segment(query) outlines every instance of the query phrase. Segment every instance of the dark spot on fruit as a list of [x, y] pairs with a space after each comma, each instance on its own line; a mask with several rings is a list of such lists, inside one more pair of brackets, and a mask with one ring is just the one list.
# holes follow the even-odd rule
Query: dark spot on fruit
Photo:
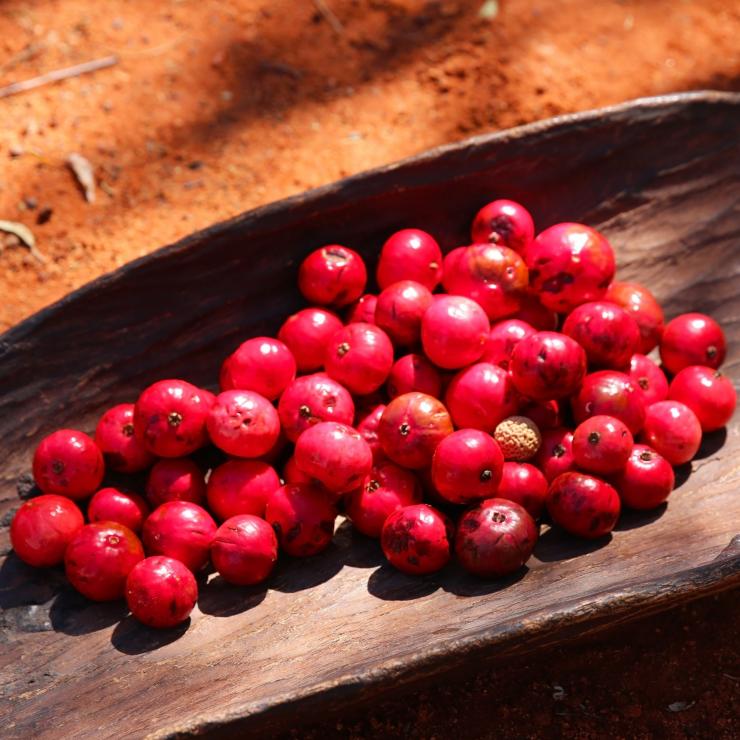
[[412, 565], [417, 566], [418, 566], [420, 562], [418, 558], [414, 555], [408, 555], [407, 558], [407, 562]]
[[311, 417], [311, 410], [309, 406], [305, 405], [301, 405], [299, 408], [299, 416], [302, 418], [307, 419]]
[[123, 425], [122, 430], [121, 430], [124, 436], [129, 437], [133, 436], [134, 432], [134, 428], [133, 424], [129, 423], [127, 423]]
[[653, 454], [649, 451], [645, 450], [640, 453], [639, 457], [641, 461], [646, 462], [650, 462], [653, 458]]
[[245, 427], [249, 427], [250, 426], [252, 422], [252, 418], [250, 417], [246, 417], [242, 419], [241, 425]]
[[496, 511], [492, 513], [492, 521], [496, 523], [502, 523], [506, 522], [506, 517], [503, 513]]
[[51, 466], [52, 472], [56, 475], [60, 475], [64, 472], [65, 467], [63, 462], [59, 460], [54, 460]]
[[342, 342], [337, 348], [337, 354], [340, 356], [338, 357], [342, 357], [350, 350], [350, 346], [348, 342]]
[[471, 532], [476, 530], [480, 527], [480, 523], [478, 519], [471, 517], [467, 517], [462, 520], [461, 525], [462, 529]]
[[563, 445], [558, 443], [555, 446], [552, 451], [552, 456], [558, 458], [562, 457], [565, 453], [565, 449]]
[[292, 527], [286, 532], [285, 537], [285, 541], [289, 543], [296, 539], [300, 535], [301, 531], [301, 524], [299, 523]]
[[556, 293], [561, 292], [566, 285], [570, 285], [574, 282], [574, 278], [572, 274], [565, 272], [561, 272], [556, 275], [544, 281], [541, 287], [541, 291]]
[[169, 413], [167, 417], [168, 423], [171, 427], [175, 427], [176, 428], [182, 423], [183, 419], [182, 415], [178, 412], [174, 411]]
[[410, 433], [411, 429], [410, 425], [408, 423], [404, 422], [399, 427], [399, 432], [402, 436], [406, 437]]
[[715, 358], [718, 352], [717, 348], [713, 345], [708, 347], [706, 352], [707, 356], [710, 360]]
[[374, 480], [369, 481], [367, 485], [366, 486], [366, 491], [371, 493], [377, 491], [380, 487], [380, 483], [378, 480], [372, 479]]
[[480, 474], [480, 481], [482, 482], [486, 482], [490, 481], [493, 477], [493, 472], [489, 469], [484, 469]]
[[600, 435], [598, 432], [594, 431], [589, 434], [588, 438], [588, 442], [593, 445], [597, 445], [600, 440]]
[[637, 379], [638, 384], [642, 390], [648, 390], [649, 386], [649, 382], [647, 377], [641, 377]]
[[547, 359], [547, 352], [545, 348], [543, 347], [538, 353], [537, 358], [538, 356], [538, 361], [543, 362]]
[[170, 602], [169, 607], [170, 612], [173, 616], [176, 615], [177, 611], [177, 604], [176, 599], [173, 598]]

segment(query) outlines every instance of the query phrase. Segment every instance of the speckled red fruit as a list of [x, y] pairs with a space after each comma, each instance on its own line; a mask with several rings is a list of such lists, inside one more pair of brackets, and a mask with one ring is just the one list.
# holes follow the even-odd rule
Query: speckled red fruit
[[190, 454], [207, 443], [206, 418], [213, 401], [213, 395], [183, 380], [171, 379], [157, 382], [145, 389], [135, 404], [134, 417], [135, 434], [153, 454], [162, 457], [182, 457]]
[[195, 605], [198, 597], [198, 587], [194, 576], [184, 564], [173, 558], [162, 556], [152, 556], [138, 562], [130, 572], [126, 581], [125, 595], [128, 607], [134, 617], [142, 623], [150, 627], [161, 629], [172, 628], [187, 619]]
[[159, 460], [152, 468], [149, 474], [146, 485], [146, 496], [151, 506], [155, 508], [168, 501], [180, 500], [200, 504], [204, 502], [206, 497], [206, 485], [203, 471], [197, 464], [188, 458], [174, 458]]
[[381, 290], [401, 280], [413, 280], [432, 290], [438, 285], [442, 277], [442, 253], [436, 240], [427, 232], [417, 229], [404, 229], [391, 235], [382, 247], [377, 268], [377, 281]]
[[335, 421], [339, 423], [352, 424], [355, 411], [354, 403], [348, 390], [338, 382], [321, 373], [296, 378], [286, 389], [278, 402], [278, 414], [284, 432], [289, 441], [295, 442], [303, 431], [322, 421]]
[[356, 488], [370, 471], [373, 459], [372, 451], [362, 435], [350, 426], [333, 422], [322, 422], [307, 429], [297, 440], [294, 453], [296, 465], [301, 471], [317, 480], [333, 493], [340, 494]]
[[534, 462], [544, 475], [549, 483], [560, 474], [572, 470], [575, 466], [572, 449], [573, 431], [563, 427], [552, 428], [542, 431], [542, 441]]
[[123, 525], [112, 522], [97, 522], [83, 526], [70, 541], [64, 555], [66, 576], [74, 588], [89, 599], [96, 601], [109, 601], [124, 597], [126, 580], [132, 568], [144, 558], [144, 550], [138, 537], [129, 529]]
[[664, 327], [664, 316], [662, 308], [653, 295], [646, 287], [636, 283], [613, 281], [609, 287], [604, 299], [620, 306], [629, 313], [638, 325], [640, 333], [640, 340], [637, 352], [646, 354], [656, 347], [660, 341]]
[[355, 427], [369, 445], [373, 455], [373, 459], [375, 463], [386, 458], [385, 454], [380, 443], [378, 429], [379, 431], [380, 420], [387, 405], [381, 403], [372, 406], [365, 412], [358, 413], [358, 417]]
[[446, 516], [427, 504], [422, 503], [409, 506], [397, 510], [386, 519], [381, 532], [381, 545], [384, 555], [393, 566], [407, 574], [418, 575], [433, 573], [443, 568], [450, 559], [453, 540], [453, 525]]
[[444, 401], [457, 428], [472, 428], [492, 433], [497, 425], [504, 419], [516, 413], [520, 398], [514, 386], [510, 374], [499, 366], [481, 362], [470, 366], [458, 372], [452, 379], [447, 388]]
[[156, 458], [134, 434], [134, 404], [119, 404], [107, 410], [99, 420], [95, 433], [95, 442], [102, 453], [106, 466], [111, 470], [124, 473], [133, 473], [143, 471], [152, 465]]
[[548, 482], [540, 470], [529, 463], [505, 462], [503, 466], [502, 475], [496, 496], [501, 499], [514, 502], [523, 507], [535, 520], [540, 517], [544, 507], [548, 486]]
[[308, 556], [316, 554], [326, 549], [332, 541], [336, 517], [338, 514], [333, 495], [317, 485], [305, 484], [286, 484], [273, 493], [267, 504], [265, 518], [275, 531], [281, 549], [288, 554], [294, 556]]
[[550, 485], [547, 495], [547, 508], [553, 522], [572, 534], [589, 539], [595, 539], [610, 533], [618, 519], [620, 511], [620, 499], [615, 489], [603, 480], [593, 476], [577, 472], [567, 472], [557, 477]]
[[723, 363], [726, 355], [726, 339], [723, 331], [717, 322], [710, 317], [699, 313], [687, 313], [676, 317], [666, 325], [660, 344], [660, 354], [663, 365], [671, 374], [676, 374], [685, 367], [696, 365], [705, 366], [716, 369]]
[[467, 297], [478, 303], [491, 321], [515, 313], [520, 308], [520, 298], [528, 286], [528, 273], [523, 258], [513, 250], [505, 246], [493, 244], [474, 244], [467, 247], [463, 251], [455, 250], [445, 258], [444, 266], [443, 285], [448, 293]]
[[523, 395], [536, 400], [546, 400], [563, 398], [572, 394], [578, 389], [586, 373], [586, 356], [584, 351], [576, 341], [562, 334], [554, 332], [537, 332], [519, 341], [511, 354], [510, 371], [514, 385]]
[[230, 460], [212, 470], [207, 486], [207, 500], [210, 511], [221, 521], [237, 515], [248, 514], [263, 517], [267, 501], [274, 491], [281, 486], [279, 477], [273, 467], [261, 460]]
[[390, 401], [382, 415], [378, 430], [379, 438], [383, 451], [391, 460], [404, 467], [418, 469], [430, 466], [434, 451], [441, 440], [453, 431], [452, 421], [446, 408], [438, 399], [422, 393], [412, 392], [398, 397]]
[[111, 487], [101, 489], [93, 496], [88, 505], [87, 514], [90, 522], [109, 521], [120, 523], [137, 533], [141, 531], [144, 521], [150, 513], [149, 507], [144, 499], [135, 493]]
[[520, 296], [520, 309], [510, 317], [528, 323], [538, 331], [554, 331], [558, 328], [559, 320], [558, 314], [550, 309], [543, 306], [536, 294], [529, 291]]
[[667, 400], [653, 404], [647, 409], [642, 436], [644, 441], [661, 455], [672, 465], [680, 465], [691, 460], [697, 452], [701, 443], [702, 432], [701, 425], [697, 417], [689, 407], [675, 400]]
[[669, 496], [675, 485], [675, 475], [671, 464], [655, 451], [646, 445], [636, 444], [625, 467], [615, 476], [610, 480], [620, 495], [623, 504], [631, 508], [643, 510], [652, 509], [663, 503]]
[[362, 395], [374, 392], [386, 381], [393, 363], [393, 346], [387, 334], [377, 326], [361, 323], [353, 323], [335, 333], [326, 347], [324, 363], [328, 375], [344, 386], [353, 394]]
[[424, 353], [436, 366], [448, 369], [457, 369], [477, 361], [483, 354], [490, 330], [489, 322], [482, 308], [473, 301], [465, 297], [449, 295], [437, 298], [426, 312], [422, 320], [421, 337]]
[[632, 356], [638, 349], [640, 342], [640, 333], [638, 325], [632, 316], [618, 305], [604, 301], [584, 303], [575, 309], [566, 317], [561, 331], [577, 341], [583, 348], [586, 353], [589, 368], [607, 368], [623, 370], [628, 367]]
[[585, 420], [576, 427], [573, 435], [572, 446], [573, 456], [577, 466], [585, 471], [604, 475], [618, 472], [623, 468], [630, 456], [634, 443], [632, 435], [624, 423], [614, 417], [601, 415], [596, 415]]
[[532, 401], [522, 404], [519, 410], [518, 415], [526, 417], [533, 421], [540, 431], [556, 428], [561, 425], [560, 405], [557, 400], [552, 399], [547, 401]]
[[104, 473], [104, 463], [101, 451], [90, 437], [82, 432], [69, 429], [61, 429], [45, 437], [36, 448], [33, 459], [33, 474], [36, 485], [44, 494], [55, 494], [78, 500], [88, 497], [100, 486]]
[[724, 427], [730, 420], [736, 407], [737, 395], [731, 379], [712, 368], [703, 366], [690, 366], [680, 371], [671, 382], [668, 397], [682, 403], [691, 409], [699, 420], [703, 432], [710, 432]]
[[215, 445], [228, 454], [246, 458], [260, 457], [270, 451], [277, 441], [280, 434], [280, 422], [277, 410], [267, 399], [257, 393], [250, 391], [233, 390], [224, 392], [218, 395], [207, 417], [208, 434]]
[[490, 243], [505, 246], [517, 252], [521, 255], [534, 237], [534, 225], [532, 217], [526, 208], [517, 202], [504, 199], [498, 199], [489, 203], [479, 210], [472, 223], [471, 232], [472, 241], [476, 243]]
[[475, 508], [468, 511], [461, 517], [456, 531], [455, 550], [458, 559], [463, 568], [469, 572], [485, 578], [502, 577], [518, 571], [530, 557], [538, 538], [538, 528], [533, 518], [527, 510], [516, 502], [499, 498], [491, 498], [481, 503]]
[[496, 441], [487, 433], [474, 429], [462, 429], [452, 433], [439, 442], [432, 459], [432, 481], [437, 492], [446, 500], [458, 504], [464, 504], [495, 495], [501, 479], [504, 462], [504, 457]]
[[205, 509], [193, 503], [182, 501], [172, 501], [163, 504], [152, 512], [145, 522], [143, 530], [143, 541], [148, 554], [161, 554], [181, 561], [194, 572], [199, 570], [207, 563], [209, 548], [217, 528], [213, 519]]
[[321, 308], [309, 307], [290, 316], [283, 324], [278, 333], [278, 339], [286, 345], [293, 355], [298, 371], [304, 373], [322, 369], [326, 345], [331, 338], [342, 326], [341, 320], [334, 314]]
[[375, 324], [385, 331], [396, 347], [403, 347], [418, 344], [420, 338], [422, 317], [433, 301], [432, 294], [425, 286], [415, 281], [405, 280], [391, 285], [384, 289], [380, 294], [377, 301], [375, 313]]
[[383, 525], [388, 516], [401, 508], [422, 502], [422, 486], [414, 473], [386, 460], [375, 465], [359, 487], [345, 496], [345, 512], [357, 530], [370, 537], [380, 538]]
[[33, 498], [23, 503], [13, 517], [10, 528], [10, 536], [11, 544], [17, 556], [27, 564], [37, 567], [49, 567], [57, 565], [63, 561], [66, 548], [71, 540], [84, 525], [84, 518], [78, 506], [68, 498], [53, 494], [48, 494]]
[[491, 329], [484, 353], [481, 358], [481, 362], [487, 362], [508, 369], [513, 350], [517, 343], [526, 337], [536, 333], [535, 329], [525, 322], [517, 319], [506, 319], [494, 324]]
[[572, 408], [576, 423], [580, 423], [591, 416], [600, 415], [612, 416], [622, 421], [634, 436], [642, 429], [645, 418], [645, 399], [638, 385], [627, 375], [617, 371], [605, 370], [589, 374], [585, 377], [578, 393], [572, 400]]
[[629, 376], [639, 387], [643, 394], [646, 407], [653, 403], [664, 400], [668, 397], [668, 381], [664, 373], [658, 365], [648, 357], [642, 354], [634, 354], [631, 359], [630, 363]]
[[442, 377], [436, 367], [425, 357], [419, 354], [409, 354], [401, 357], [393, 365], [386, 384], [388, 396], [392, 399], [403, 394], [416, 391], [435, 396], [440, 396], [442, 385]]
[[218, 573], [228, 582], [238, 585], [253, 585], [266, 580], [272, 572], [278, 559], [278, 542], [274, 530], [264, 519], [254, 515], [244, 514], [231, 517], [220, 526], [211, 545], [211, 560]]
[[220, 386], [222, 391], [235, 390], [246, 390], [255, 392], [271, 401], [276, 400], [295, 376], [297, 367], [295, 358], [288, 346], [281, 341], [270, 337], [256, 337], [243, 342], [223, 363], [220, 376]]
[[568, 313], [580, 304], [602, 299], [615, 274], [615, 262], [613, 250], [604, 236], [590, 227], [576, 223], [559, 223], [540, 233], [527, 248], [525, 256], [530, 282], [544, 306], [560, 313]]
[[[378, 298], [378, 296], [373, 294], [365, 294], [349, 307], [345, 315], [347, 324], [354, 323], [362, 323], [375, 324], [375, 315]], [[341, 329], [341, 324], [337, 329]]]
[[302, 295], [311, 303], [323, 306], [331, 305], [339, 307], [349, 305], [362, 295], [367, 281], [367, 273], [363, 259], [357, 252], [344, 246], [332, 244], [317, 249], [307, 256], [299, 267], [298, 286]]

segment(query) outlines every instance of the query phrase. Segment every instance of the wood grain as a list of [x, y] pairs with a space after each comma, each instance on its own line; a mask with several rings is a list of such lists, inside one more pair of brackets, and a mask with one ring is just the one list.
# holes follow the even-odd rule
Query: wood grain
[[[284, 561], [267, 589], [227, 589], [215, 578], [202, 585], [199, 606], [184, 629], [155, 634], [133, 623], [121, 604], [93, 605], [68, 590], [60, 572], [35, 572], [10, 555], [0, 563], [0, 719], [5, 737], [91, 737], [259, 732], [299, 723], [302, 717], [373, 696], [473, 662], [495, 660], [571, 638], [740, 583], [740, 550], [730, 541], [740, 528], [740, 429], [734, 420], [726, 431], [710, 435], [666, 507], [650, 515], [627, 515], [608, 542], [582, 543], [546, 530], [525, 573], [504, 582], [480, 582], [452, 567], [437, 576], [413, 580], [384, 566], [377, 547], [341, 524], [331, 550], [308, 561]], [[41, 436], [62, 425], [91, 429], [101, 411], [114, 402], [132, 399], [143, 385], [160, 377], [179, 376], [214, 387], [220, 359], [246, 336], [275, 330], [283, 316], [300, 304], [293, 288], [297, 264], [308, 251], [329, 240], [344, 243], [372, 257], [389, 231], [412, 224], [428, 228], [449, 249], [464, 242], [468, 223], [479, 206], [496, 196], [512, 197], [530, 206], [539, 229], [560, 220], [582, 220], [603, 230], [617, 249], [621, 278], [638, 278], [652, 287], [671, 315], [689, 309], [709, 312], [724, 325], [731, 343], [725, 370], [738, 384], [740, 370], [740, 95], [708, 93], [671, 96], [553, 120], [463, 142], [254, 211], [192, 236], [94, 282], [0, 336], [0, 511], [4, 524], [0, 544], [7, 550], [7, 522], [18, 502], [18, 478], [28, 471], [32, 448]]]

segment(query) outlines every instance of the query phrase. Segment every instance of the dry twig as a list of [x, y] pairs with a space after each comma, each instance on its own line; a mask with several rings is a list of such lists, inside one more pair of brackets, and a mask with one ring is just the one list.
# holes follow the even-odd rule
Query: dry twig
[[317, 9], [336, 33], [340, 35], [344, 33], [344, 26], [324, 0], [313, 0]]

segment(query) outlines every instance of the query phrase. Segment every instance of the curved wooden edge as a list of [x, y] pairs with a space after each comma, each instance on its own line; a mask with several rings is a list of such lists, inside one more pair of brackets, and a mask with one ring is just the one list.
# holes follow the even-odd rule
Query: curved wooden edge
[[387, 661], [370, 673], [363, 671], [351, 672], [316, 685], [311, 690], [276, 696], [269, 702], [248, 703], [214, 718], [213, 714], [198, 715], [179, 725], [163, 728], [148, 736], [157, 739], [207, 735], [228, 736], [258, 730], [276, 731], [309, 719], [320, 704], [323, 717], [329, 711], [360, 705], [371, 696], [377, 697], [380, 684], [396, 690], [454, 670], [474, 655], [482, 661], [518, 657], [565, 642], [574, 642], [639, 618], [667, 610], [674, 606], [740, 586], [740, 535], [736, 535], [729, 544], [712, 562], [665, 577], [614, 591], [596, 593], [565, 605], [559, 610], [512, 623], [504, 623], [487, 633], [461, 639], [455, 643], [421, 652], [411, 661]]

